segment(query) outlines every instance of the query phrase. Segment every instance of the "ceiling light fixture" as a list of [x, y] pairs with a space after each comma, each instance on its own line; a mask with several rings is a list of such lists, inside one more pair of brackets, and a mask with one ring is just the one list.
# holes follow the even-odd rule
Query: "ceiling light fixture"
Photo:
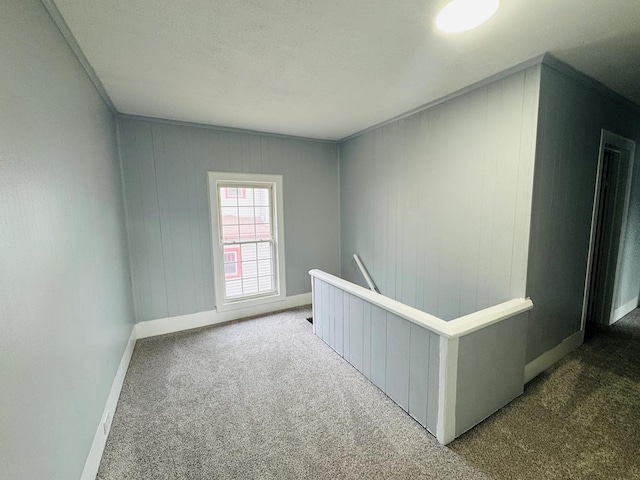
[[435, 22], [437, 27], [444, 32], [449, 33], [457, 33], [470, 30], [480, 25], [485, 22], [494, 15], [499, 6], [499, 0], [452, 0], [442, 9], [436, 18]]

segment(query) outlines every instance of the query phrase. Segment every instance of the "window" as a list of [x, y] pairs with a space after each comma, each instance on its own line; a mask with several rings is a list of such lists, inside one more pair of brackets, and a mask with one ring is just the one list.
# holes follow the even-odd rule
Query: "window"
[[229, 187], [224, 190], [223, 195], [224, 193], [224, 198], [246, 198], [246, 189], [244, 188], [231, 188]]
[[241, 266], [240, 251], [241, 250], [239, 246], [227, 246], [224, 250], [224, 265], [225, 281], [228, 279], [241, 278], [242, 274]]
[[209, 192], [210, 198], [214, 273], [217, 309], [224, 310], [284, 299], [284, 253], [282, 211], [282, 176], [209, 172]]

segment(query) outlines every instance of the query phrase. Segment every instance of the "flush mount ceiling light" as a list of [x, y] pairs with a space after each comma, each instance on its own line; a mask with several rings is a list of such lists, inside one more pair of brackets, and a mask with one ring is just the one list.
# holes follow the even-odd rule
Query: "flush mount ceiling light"
[[449, 33], [458, 33], [473, 29], [486, 21], [494, 15], [499, 6], [499, 0], [452, 0], [442, 9], [436, 18], [435, 22], [437, 27], [444, 32]]

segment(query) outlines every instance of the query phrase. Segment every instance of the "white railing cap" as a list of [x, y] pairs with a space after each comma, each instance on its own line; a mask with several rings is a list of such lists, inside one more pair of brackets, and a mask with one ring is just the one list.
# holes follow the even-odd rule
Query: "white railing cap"
[[317, 269], [308, 271], [311, 276], [330, 284], [396, 315], [425, 328], [441, 336], [452, 338], [461, 337], [534, 308], [531, 299], [515, 299], [448, 321], [442, 319], [365, 288], [330, 274]]

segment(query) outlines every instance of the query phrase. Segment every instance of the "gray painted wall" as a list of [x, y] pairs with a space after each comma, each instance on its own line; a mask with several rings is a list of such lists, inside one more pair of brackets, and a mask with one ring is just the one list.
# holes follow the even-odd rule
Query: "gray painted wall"
[[626, 304], [636, 298], [640, 295], [640, 109], [635, 116], [639, 130], [635, 137], [636, 146], [631, 189], [623, 250], [621, 254], [622, 260], [620, 275], [620, 282], [618, 286], [615, 299], [615, 307], [617, 308]]
[[[640, 117], [638, 111], [594, 83], [561, 72], [557, 69], [545, 64], [542, 69], [530, 247], [527, 292], [536, 305], [531, 314], [528, 336], [527, 361], [531, 361], [580, 330], [591, 222], [601, 129], [605, 129], [640, 143]], [[623, 302], [638, 295], [640, 288], [640, 170], [635, 168], [635, 177], [632, 184], [631, 212], [628, 218], [630, 226], [626, 240]]]
[[510, 299], [524, 296], [525, 286], [537, 106], [540, 69], [539, 65], [494, 82], [446, 102], [347, 141], [340, 145], [341, 202], [341, 276], [363, 286], [363, 280], [350, 257], [358, 252], [383, 295], [448, 320]]
[[316, 268], [335, 274], [338, 270], [339, 232], [339, 205], [337, 148], [335, 144], [172, 124], [122, 117], [119, 121], [131, 250], [133, 282], [137, 322], [215, 309], [211, 251], [211, 241], [206, 171], [248, 172], [283, 175], [286, 277], [287, 296], [310, 292], [309, 269]]
[[402, 408], [432, 433], [436, 435], [438, 408], [440, 349], [438, 335], [324, 281], [314, 278], [314, 332]]
[[525, 366], [525, 352], [529, 312], [525, 312], [503, 321], [483, 328], [459, 339], [457, 371], [456, 418], [455, 431], [458, 436], [473, 427], [521, 394], [524, 386], [523, 382]]
[[0, 477], [13, 480], [54, 479], [79, 479], [133, 323], [124, 215], [114, 119], [39, 0], [5, 0], [0, 19], [0, 231]]

